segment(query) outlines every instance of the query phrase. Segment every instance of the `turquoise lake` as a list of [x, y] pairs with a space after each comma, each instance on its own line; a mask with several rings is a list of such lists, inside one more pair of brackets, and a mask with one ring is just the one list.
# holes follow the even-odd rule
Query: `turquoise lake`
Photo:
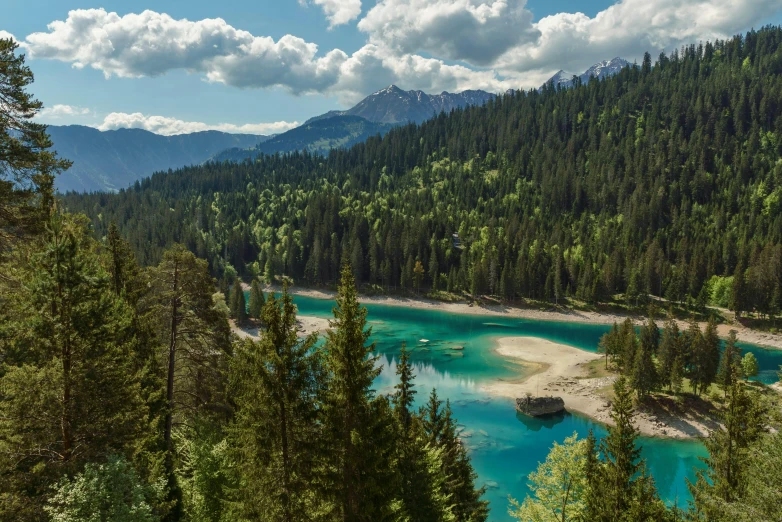
[[[395, 359], [404, 341], [408, 345], [415, 367], [418, 403], [423, 403], [434, 386], [441, 398], [450, 400], [456, 418], [464, 430], [463, 435], [479, 477], [476, 484], [489, 486], [485, 497], [491, 502], [491, 522], [511, 521], [507, 513], [509, 494], [521, 501], [527, 493], [526, 478], [546, 456], [553, 442], [561, 442], [575, 432], [583, 438], [591, 428], [599, 438], [606, 434], [604, 426], [580, 415], [569, 414], [555, 420], [535, 420], [515, 413], [513, 400], [493, 397], [479, 390], [482, 383], [502, 378], [517, 378], [524, 373], [524, 367], [497, 356], [493, 350], [495, 338], [518, 335], [538, 337], [595, 352], [600, 336], [610, 328], [604, 325], [530, 320], [497, 316], [459, 314], [397, 306], [367, 304], [369, 322], [383, 369], [376, 382], [378, 393], [389, 393], [395, 383]], [[698, 458], [707, 454], [700, 442], [641, 438], [642, 454], [655, 478], [660, 495], [668, 502], [685, 506], [690, 497], [685, 479], [694, 480], [695, 468], [702, 466]], [[773, 383], [782, 360], [782, 352], [741, 343], [742, 350], [754, 352], [760, 364], [761, 372], [757, 379]], [[334, 301], [298, 296], [294, 298], [300, 314], [330, 318]], [[453, 346], [465, 347], [462, 351], [452, 351]]]

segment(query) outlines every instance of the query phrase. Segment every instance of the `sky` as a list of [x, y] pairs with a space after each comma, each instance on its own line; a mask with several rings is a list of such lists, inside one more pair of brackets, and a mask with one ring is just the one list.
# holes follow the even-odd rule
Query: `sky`
[[130, 126], [168, 135], [210, 129], [257, 134], [280, 133], [331, 109], [348, 108], [369, 94], [391, 84], [432, 93], [480, 89], [492, 92], [537, 87], [559, 70], [579, 74], [598, 61], [619, 57], [638, 61], [646, 50], [654, 56], [685, 44], [726, 37], [768, 24], [782, 24], [782, 0], [225, 0], [221, 2], [196, 0], [108, 0], [97, 3], [78, 0], [1, 0], [0, 5], [0, 37], [14, 37], [36, 77], [32, 90], [46, 106], [37, 119], [50, 125], [83, 124], [107, 130]]

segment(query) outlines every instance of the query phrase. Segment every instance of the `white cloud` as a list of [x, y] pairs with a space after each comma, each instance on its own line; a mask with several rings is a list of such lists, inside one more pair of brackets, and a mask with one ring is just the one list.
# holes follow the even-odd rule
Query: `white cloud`
[[[359, 17], [361, 13], [361, 0], [309, 0], [314, 4], [320, 6], [324, 12], [329, 22], [329, 28], [345, 24]], [[299, 0], [301, 4], [306, 5], [307, 0]]]
[[[65, 21], [56, 21], [48, 24], [48, 32], [30, 34], [23, 45], [31, 57], [53, 59], [72, 63], [75, 68], [90, 67], [102, 71], [105, 76], [137, 77], [162, 75], [171, 70], [180, 69], [203, 74], [207, 80], [242, 88], [284, 87], [294, 94], [321, 93], [340, 96], [343, 100], [354, 101], [389, 83], [399, 83], [405, 88], [430, 85], [449, 90], [482, 87], [498, 91], [503, 84], [492, 72], [474, 71], [462, 66], [446, 64], [442, 60], [417, 56], [399, 56], [389, 47], [369, 44], [350, 56], [337, 48], [319, 56], [317, 45], [291, 35], [286, 35], [277, 40], [236, 29], [221, 19], [206, 19], [198, 21], [176, 20], [167, 15], [149, 11], [121, 16], [100, 9], [70, 11]], [[356, 66], [367, 59], [372, 65], [365, 69]]]
[[500, 92], [512, 84], [500, 80], [493, 71], [476, 71], [460, 65], [447, 64], [440, 59], [400, 54], [387, 46], [370, 43], [350, 55], [336, 48], [319, 57], [317, 45], [291, 35], [284, 36], [275, 42], [272, 38], [255, 36], [232, 27], [219, 18], [198, 21], [176, 20], [167, 15], [150, 11], [122, 16], [99, 9], [70, 11], [66, 20], [49, 23], [47, 33], [32, 33], [23, 44], [31, 58], [44, 58], [70, 62], [77, 68], [90, 67], [103, 71], [105, 76], [138, 77], [162, 75], [171, 70], [180, 69], [203, 74], [206, 80], [242, 88], [284, 87], [295, 94], [320, 93], [338, 96], [345, 105], [355, 103], [370, 93], [393, 83], [405, 88], [431, 91], [477, 89]]
[[406, 54], [423, 51], [442, 58], [464, 61], [475, 65], [488, 66], [499, 56], [510, 48], [522, 43], [535, 40], [538, 36], [532, 25], [532, 13], [525, 8], [526, 0], [380, 0], [358, 24], [360, 30], [368, 33], [372, 42], [388, 46], [399, 54]]
[[13, 34], [3, 30], [0, 30], [0, 39], [9, 39], [16, 40], [16, 39]]
[[280, 133], [301, 125], [297, 122], [287, 122], [283, 121], [267, 123], [246, 124], [240, 125], [225, 123], [213, 125], [200, 122], [185, 121], [170, 117], [132, 113], [112, 112], [104, 118], [103, 122], [95, 127], [102, 131], [124, 128], [142, 129], [166, 136], [212, 130], [230, 133], [239, 133], [264, 135]]
[[670, 51], [682, 45], [732, 36], [763, 22], [782, 9], [782, 0], [621, 0], [591, 18], [582, 13], [560, 13], [543, 18], [533, 25], [540, 34], [539, 39], [509, 50], [492, 65], [504, 74], [525, 72], [564, 70], [580, 72], [600, 60], [620, 56], [630, 60], [639, 58], [648, 50], [654, 58], [662, 50]]
[[58, 119], [66, 117], [84, 116], [90, 114], [90, 110], [86, 108], [64, 104], [55, 104], [49, 107], [45, 107], [39, 111], [36, 117], [40, 119]]

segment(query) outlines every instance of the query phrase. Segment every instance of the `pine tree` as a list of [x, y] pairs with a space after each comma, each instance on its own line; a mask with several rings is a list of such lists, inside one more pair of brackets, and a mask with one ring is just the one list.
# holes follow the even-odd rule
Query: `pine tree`
[[346, 263], [342, 270], [334, 316], [325, 344], [325, 366], [329, 382], [324, 399], [324, 421], [331, 460], [327, 486], [332, 493], [336, 518], [345, 522], [372, 520], [383, 521], [392, 516], [392, 500], [395, 476], [390, 462], [393, 454], [393, 421], [388, 402], [384, 397], [376, 397], [371, 384], [380, 371], [376, 365], [377, 356], [373, 356], [374, 343], [368, 344], [371, 332], [366, 326], [366, 309], [360, 306], [351, 268]]
[[231, 368], [231, 386], [235, 390], [236, 416], [229, 432], [242, 485], [236, 490], [239, 510], [243, 518], [290, 522], [307, 519], [323, 510], [323, 493], [319, 471], [323, 454], [319, 400], [325, 391], [321, 351], [314, 349], [317, 339], [316, 333], [298, 340], [295, 307], [285, 286], [280, 299], [271, 294], [262, 309], [261, 318], [266, 327], [260, 341], [245, 340], [238, 344]]
[[245, 325], [247, 318], [247, 308], [243, 290], [239, 279], [237, 278], [231, 288], [229, 299], [231, 315], [235, 320], [237, 325]]
[[23, 286], [8, 285], [1, 278], [4, 308], [2, 365], [0, 369], [0, 470], [0, 490], [4, 493], [0, 506], [0, 520], [42, 520], [46, 518], [41, 510], [54, 482], [62, 475], [75, 473], [88, 462], [101, 460], [113, 453], [130, 455], [143, 438], [148, 412], [143, 400], [132, 350], [135, 346], [131, 308], [112, 291], [109, 275], [103, 268], [97, 254], [97, 244], [91, 239], [84, 219], [53, 213], [42, 239], [18, 247], [12, 254], [11, 264], [4, 265], [0, 271], [11, 274]]
[[0, 256], [5, 256], [12, 245], [43, 231], [53, 200], [53, 183], [55, 174], [70, 167], [70, 162], [58, 159], [53, 151], [48, 150], [52, 147], [52, 142], [46, 132], [46, 126], [32, 121], [43, 106], [27, 89], [33, 82], [33, 74], [25, 64], [25, 55], [16, 52], [19, 47], [12, 39], [0, 38], [0, 133]]
[[639, 400], [643, 400], [653, 391], [657, 389], [658, 383], [658, 376], [656, 366], [652, 356], [652, 346], [650, 343], [642, 342], [636, 352], [635, 361], [632, 369], [631, 380], [631, 387], [637, 394]]
[[730, 299], [729, 308], [735, 312], [737, 318], [741, 317], [741, 313], [746, 310], [746, 303], [748, 302], [747, 289], [745, 278], [745, 268], [740, 262], [736, 267], [733, 278]]
[[166, 415], [164, 433], [164, 441], [169, 453], [173, 452], [172, 434], [174, 425], [198, 410], [220, 409], [220, 399], [217, 395], [222, 385], [222, 374], [218, 366], [221, 362], [220, 354], [230, 352], [229, 329], [224, 315], [215, 307], [212, 297], [214, 282], [209, 275], [207, 263], [198, 259], [182, 245], [175, 245], [165, 252], [161, 263], [148, 271], [152, 289], [146, 304], [158, 321], [158, 337], [165, 348], [166, 372]]
[[660, 365], [659, 378], [661, 386], [666, 386], [671, 390], [674, 370], [674, 364], [681, 351], [680, 345], [681, 341], [679, 329], [675, 320], [671, 319], [665, 323], [660, 344], [658, 360], [660, 361]]
[[255, 277], [251, 284], [251, 288], [249, 296], [248, 316], [254, 319], [260, 319], [262, 309], [265, 303], [265, 300], [263, 292], [260, 287], [260, 283]]
[[758, 400], [747, 391], [745, 386], [735, 373], [732, 377], [733, 383], [729, 389], [727, 407], [722, 413], [722, 428], [713, 430], [705, 442], [710, 455], [703, 461], [708, 465], [708, 469], [698, 471], [695, 485], [690, 482], [689, 487], [695, 502], [696, 513], [707, 520], [716, 519], [723, 509], [724, 504], [734, 501], [745, 494], [747, 466], [750, 448], [760, 437], [764, 431], [767, 420], [765, 411]]
[[621, 520], [624, 514], [630, 507], [633, 497], [633, 480], [640, 468], [639, 460], [640, 450], [636, 444], [638, 432], [632, 422], [633, 412], [632, 397], [631, 392], [624, 377], [619, 377], [614, 385], [614, 400], [612, 404], [611, 418], [614, 425], [608, 427], [608, 436], [601, 442], [601, 450], [605, 459], [605, 479], [608, 485], [606, 489], [606, 507], [612, 520]]
[[409, 354], [404, 343], [403, 343], [400, 354], [399, 360], [397, 364], [396, 373], [399, 379], [399, 383], [395, 387], [396, 392], [393, 397], [393, 402], [394, 408], [403, 436], [408, 436], [410, 431], [413, 417], [411, 410], [416, 392], [413, 382], [414, 378], [413, 370], [409, 358]]
[[443, 415], [443, 428], [439, 444], [442, 451], [442, 470], [446, 477], [446, 492], [453, 505], [453, 511], [457, 522], [481, 522], [486, 520], [488, 516], [488, 501], [480, 500], [485, 492], [485, 487], [476, 489], [474, 483], [477, 475], [473, 469], [466, 449], [456, 434], [456, 427], [449, 401], [447, 400]]
[[728, 389], [732, 386], [734, 377], [740, 368], [741, 360], [741, 349], [736, 345], [737, 339], [735, 330], [731, 330], [720, 360], [720, 364], [718, 373], [716, 379], [717, 384], [723, 389], [727, 398]]
[[423, 427], [428, 438], [429, 444], [438, 445], [442, 435], [445, 425], [442, 410], [441, 412], [442, 401], [439, 399], [435, 388], [433, 387], [426, 405], [422, 407], [419, 415], [422, 419]]

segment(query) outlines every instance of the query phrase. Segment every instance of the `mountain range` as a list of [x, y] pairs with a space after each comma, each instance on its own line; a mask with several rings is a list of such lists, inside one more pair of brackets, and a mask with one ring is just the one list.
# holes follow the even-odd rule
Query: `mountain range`
[[573, 86], [573, 77], [577, 76], [580, 80], [582, 84], [588, 83], [592, 78], [601, 79], [617, 74], [624, 68], [632, 64], [626, 60], [618, 57], [609, 60], [604, 60], [592, 66], [580, 75], [571, 74], [561, 70], [546, 81], [544, 85], [554, 84], [564, 88]]
[[447, 113], [454, 109], [471, 105], [481, 105], [496, 95], [480, 90], [468, 90], [458, 93], [443, 92], [439, 94], [430, 95], [420, 90], [404, 91], [393, 84], [368, 96], [352, 108], [344, 111], [330, 111], [322, 115], [311, 118], [304, 124], [323, 119], [345, 115], [358, 116], [373, 122], [392, 124], [421, 123], [443, 112]]
[[[276, 136], [241, 135], [210, 131], [172, 136], [162, 136], [139, 129], [123, 129], [102, 132], [94, 128], [81, 126], [49, 126], [49, 133], [60, 156], [73, 161], [73, 167], [58, 177], [55, 185], [59, 191], [115, 191], [155, 172], [212, 161], [238, 161], [264, 154], [302, 150], [324, 155], [334, 148], [351, 146], [375, 135], [383, 135], [395, 126], [426, 121], [440, 113], [471, 105], [483, 105], [496, 95], [482, 90], [469, 90], [457, 93], [428, 94], [419, 90], [404, 91], [393, 84], [368, 96], [350, 109], [331, 111], [309, 119], [303, 125]], [[619, 57], [593, 65], [578, 77], [586, 84], [591, 78], [603, 78], [616, 74], [631, 63]], [[566, 87], [573, 86], [573, 75], [560, 71], [545, 83]]]
[[103, 131], [88, 126], [70, 125], [66, 126], [48, 126], [48, 131], [58, 155], [73, 162], [71, 168], [56, 177], [55, 187], [61, 192], [74, 191], [84, 192], [97, 191], [114, 191], [126, 187], [135, 181], [156, 172], [202, 163], [218, 152], [233, 147], [251, 147], [269, 138], [264, 136], [207, 131], [170, 136], [164, 136], [140, 129], [123, 129]]
[[240, 161], [262, 154], [270, 154], [306, 150], [313, 153], [322, 154], [327, 154], [330, 149], [341, 147], [349, 147], [357, 143], [362, 142], [371, 136], [383, 135], [396, 125], [371, 121], [359, 116], [349, 115], [336, 115], [331, 117], [308, 120], [305, 124], [273, 137], [250, 148], [233, 148], [222, 151], [210, 159], [214, 161]]

